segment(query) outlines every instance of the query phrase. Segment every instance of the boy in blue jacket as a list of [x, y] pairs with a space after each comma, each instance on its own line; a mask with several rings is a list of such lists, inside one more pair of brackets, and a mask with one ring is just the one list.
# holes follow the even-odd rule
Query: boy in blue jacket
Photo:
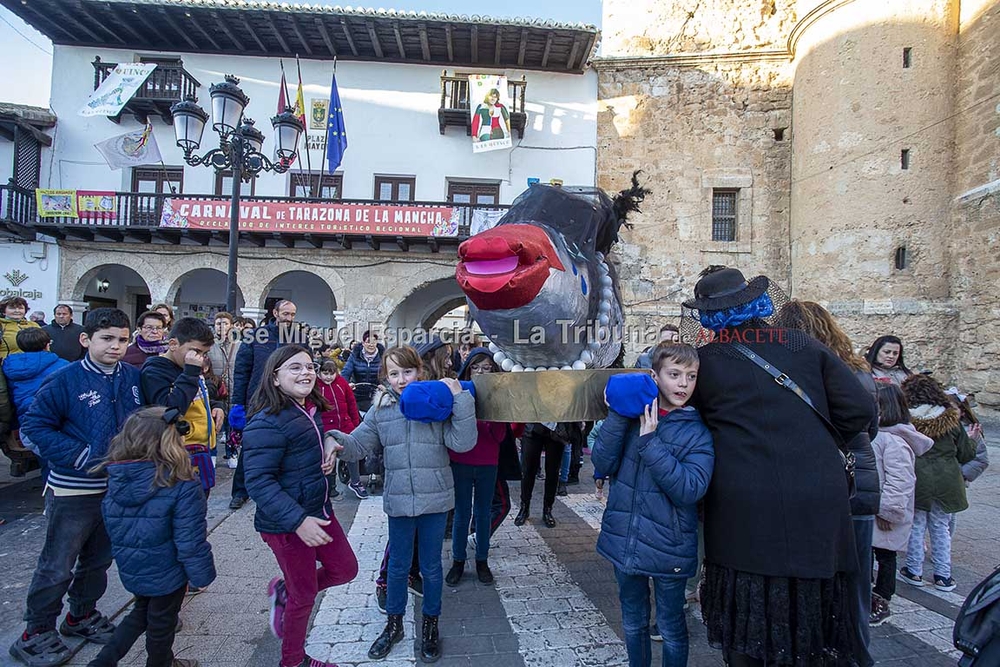
[[609, 410], [591, 454], [596, 473], [613, 478], [596, 550], [614, 565], [619, 587], [625, 641], [631, 667], [651, 666], [649, 579], [652, 579], [656, 600], [656, 622], [663, 638], [662, 667], [685, 667], [688, 659], [688, 635], [684, 613], [686, 580], [695, 574], [697, 563], [697, 504], [708, 488], [714, 465], [713, 439], [696, 410], [686, 405], [696, 385], [699, 362], [696, 350], [684, 344], [659, 345], [652, 353], [652, 377], [640, 374], [617, 375], [610, 378], [605, 395]]
[[35, 395], [45, 379], [51, 374], [70, 364], [49, 350], [51, 339], [48, 333], [42, 328], [31, 327], [19, 331], [16, 338], [17, 346], [22, 350], [22, 354], [10, 356], [3, 364], [3, 372], [6, 377], [11, 400], [14, 405], [19, 422], [23, 420], [26, 415]]
[[81, 340], [88, 354], [52, 376], [40, 387], [21, 428], [51, 468], [45, 488], [46, 539], [26, 597], [26, 630], [9, 649], [12, 655], [31, 667], [52, 667], [69, 661], [71, 653], [55, 629], [64, 596], [68, 591], [70, 611], [59, 627], [59, 633], [100, 644], [109, 642], [115, 626], [95, 608], [107, 586], [107, 572], [112, 560], [111, 546], [100, 508], [107, 489], [107, 472], [90, 472], [106, 456], [111, 438], [118, 433], [128, 416], [142, 406], [139, 371], [120, 362], [129, 343], [131, 327], [127, 314], [115, 308], [98, 308], [87, 315]]

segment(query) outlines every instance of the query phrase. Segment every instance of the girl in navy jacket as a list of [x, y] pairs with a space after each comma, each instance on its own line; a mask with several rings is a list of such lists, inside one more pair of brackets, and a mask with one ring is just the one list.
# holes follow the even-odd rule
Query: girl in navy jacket
[[273, 634], [282, 640], [280, 667], [335, 667], [334, 663], [306, 656], [305, 645], [310, 615], [319, 592], [352, 581], [358, 573], [357, 559], [330, 505], [326, 475], [333, 470], [333, 460], [326, 460], [321, 432], [321, 413], [330, 407], [316, 386], [317, 368], [309, 353], [295, 346], [285, 346], [272, 353], [266, 362], [261, 382], [251, 402], [251, 416], [243, 436], [247, 488], [256, 505], [255, 528], [274, 554], [283, 576], [272, 579], [268, 591], [271, 601], [270, 627]]
[[180, 609], [188, 586], [206, 587], [216, 576], [211, 547], [207, 541], [206, 500], [185, 448], [183, 434], [187, 424], [179, 419], [178, 409], [151, 407], [140, 410], [127, 420], [121, 433], [113, 439], [107, 458], [98, 468], [107, 469], [108, 491], [102, 506], [105, 524], [124, 588], [136, 596], [133, 610], [117, 627], [111, 640], [88, 667], [113, 667], [126, 655], [141, 634], [146, 633], [147, 665], [189, 667], [198, 663], [174, 658], [172, 648]]

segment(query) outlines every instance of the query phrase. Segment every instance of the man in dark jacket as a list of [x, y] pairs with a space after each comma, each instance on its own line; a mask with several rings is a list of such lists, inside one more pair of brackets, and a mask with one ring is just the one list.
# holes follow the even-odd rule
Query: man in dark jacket
[[90, 471], [104, 457], [113, 438], [130, 414], [141, 407], [143, 401], [138, 370], [121, 362], [129, 341], [131, 329], [127, 315], [118, 309], [100, 308], [89, 312], [84, 327], [83, 345], [88, 349], [87, 356], [50, 376], [37, 393], [21, 428], [51, 468], [45, 489], [47, 525], [46, 539], [27, 595], [25, 616], [26, 629], [11, 648], [11, 654], [28, 664], [62, 664], [72, 656], [55, 629], [65, 593], [69, 593], [70, 612], [59, 627], [59, 633], [98, 643], [108, 642], [115, 628], [95, 607], [107, 587], [107, 572], [112, 558], [110, 541], [104, 526], [101, 504], [107, 490], [107, 473]]
[[54, 310], [54, 318], [52, 323], [43, 327], [48, 333], [52, 341], [50, 351], [62, 358], [71, 362], [81, 359], [86, 352], [80, 341], [80, 336], [84, 331], [82, 326], [73, 322], [73, 312], [71, 307], [65, 304], [58, 304]]
[[[248, 333], [238, 351], [235, 364], [233, 389], [231, 399], [230, 425], [234, 429], [240, 430], [246, 421], [246, 408], [249, 404], [260, 383], [267, 358], [278, 348], [288, 344], [305, 344], [297, 334], [295, 321], [296, 305], [289, 300], [283, 300], [276, 303], [272, 312], [275, 318], [274, 322], [258, 328]], [[234, 510], [241, 508], [250, 498], [246, 487], [242, 450], [241, 449], [233, 479], [232, 490], [232, 497], [229, 507]]]
[[385, 348], [379, 342], [379, 335], [371, 331], [367, 331], [363, 334], [362, 343], [354, 347], [348, 360], [340, 374], [350, 383], [354, 392], [359, 411], [366, 412], [371, 406], [373, 394], [378, 384], [378, 377]]

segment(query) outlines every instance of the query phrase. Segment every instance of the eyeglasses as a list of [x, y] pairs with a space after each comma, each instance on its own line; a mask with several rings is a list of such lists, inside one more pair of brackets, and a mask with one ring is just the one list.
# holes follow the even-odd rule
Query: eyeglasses
[[305, 364], [296, 363], [285, 366], [279, 367], [275, 372], [282, 370], [285, 370], [294, 375], [298, 376], [306, 374], [316, 374], [321, 366], [317, 363]]
[[163, 332], [164, 328], [162, 327], [145, 325], [141, 327], [141, 331], [148, 332]]

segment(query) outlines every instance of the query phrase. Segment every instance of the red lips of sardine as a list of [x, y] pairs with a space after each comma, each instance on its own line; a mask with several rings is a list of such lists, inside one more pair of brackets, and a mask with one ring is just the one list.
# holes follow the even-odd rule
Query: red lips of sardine
[[[565, 270], [546, 232], [535, 225], [506, 225], [486, 231], [462, 243], [458, 251], [460, 261], [456, 271], [456, 279], [471, 301], [479, 308], [486, 310], [509, 309], [523, 306], [535, 299], [548, 277], [548, 269]], [[479, 276], [469, 273], [464, 266], [464, 261], [488, 261], [513, 256], [518, 256], [518, 267], [504, 276]]]

